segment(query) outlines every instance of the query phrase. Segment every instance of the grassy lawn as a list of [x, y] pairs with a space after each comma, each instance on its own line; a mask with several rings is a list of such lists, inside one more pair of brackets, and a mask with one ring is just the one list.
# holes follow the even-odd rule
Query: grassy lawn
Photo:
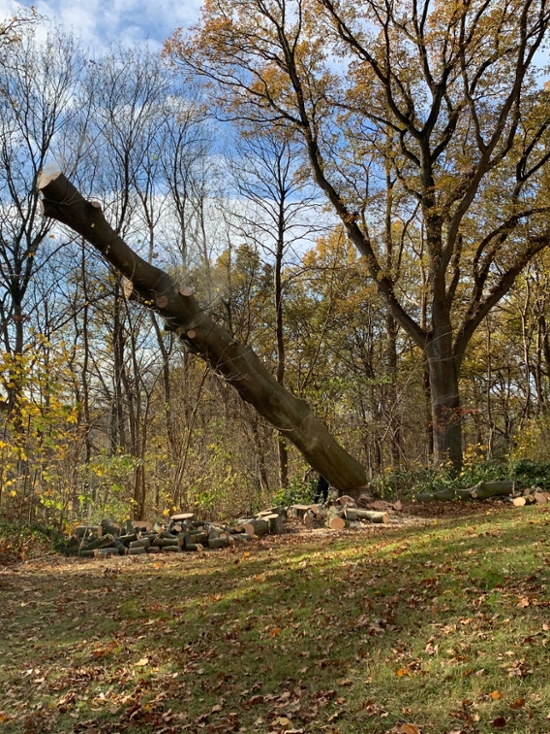
[[234, 550], [195, 554], [129, 557], [105, 561], [47, 558], [4, 569], [0, 575], [0, 734], [11, 732], [128, 732], [224, 734], [228, 732], [327, 732], [331, 734], [377, 734], [395, 732], [431, 734], [505, 732], [544, 734], [550, 731], [550, 512], [541, 507], [505, 510], [407, 528], [374, 527], [365, 533], [347, 532], [337, 535], [283, 536]]

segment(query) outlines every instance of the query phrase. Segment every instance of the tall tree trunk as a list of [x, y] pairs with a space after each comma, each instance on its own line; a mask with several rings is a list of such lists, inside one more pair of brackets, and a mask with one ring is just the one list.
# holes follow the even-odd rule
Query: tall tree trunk
[[462, 463], [462, 421], [458, 381], [458, 371], [453, 349], [451, 328], [448, 322], [435, 327], [426, 344], [425, 353], [429, 371], [431, 396], [434, 449], [434, 457], [437, 463], [449, 461], [458, 469]]
[[122, 300], [120, 285], [116, 275], [113, 271], [114, 284], [113, 307], [113, 330], [112, 334], [114, 382], [113, 389], [113, 402], [111, 408], [110, 447], [111, 454], [116, 454], [120, 448], [125, 452], [128, 450], [124, 410], [125, 348]]
[[[276, 376], [277, 382], [282, 386], [284, 382], [285, 366], [285, 356], [283, 309], [282, 274], [284, 247], [285, 243], [282, 233], [277, 242], [276, 256], [274, 278], [274, 289], [275, 299], [276, 321], [277, 365]], [[289, 479], [288, 474], [288, 450], [285, 438], [281, 433], [278, 437], [278, 454], [280, 487], [287, 488]], [[279, 218], [279, 232], [284, 233], [284, 215], [281, 211]]]
[[161, 315], [169, 329], [173, 330], [188, 347], [206, 361], [236, 389], [240, 396], [298, 447], [310, 464], [340, 490], [355, 493], [368, 482], [363, 466], [342, 448], [304, 401], [297, 398], [276, 381], [252, 349], [239, 343], [211, 320], [187, 288], [180, 289], [175, 280], [134, 253], [107, 223], [97, 202], [87, 202], [62, 173], [40, 175], [38, 185], [43, 195], [43, 210], [45, 215], [65, 224], [88, 240], [118, 270], [132, 282], [135, 295]]
[[397, 415], [396, 410], [398, 404], [397, 383], [397, 371], [398, 365], [396, 340], [397, 336], [397, 323], [390, 313], [386, 313], [386, 356], [388, 380], [385, 398], [388, 428], [390, 435], [390, 448], [393, 467], [399, 467], [401, 460], [402, 449], [401, 442], [401, 428], [399, 419]]

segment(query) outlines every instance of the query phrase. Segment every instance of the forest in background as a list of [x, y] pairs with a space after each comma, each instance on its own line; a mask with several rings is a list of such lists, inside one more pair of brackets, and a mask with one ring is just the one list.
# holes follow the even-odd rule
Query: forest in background
[[[375, 485], [395, 490], [434, 467], [429, 369], [423, 351], [388, 313], [365, 262], [310, 182], [303, 165], [299, 142], [288, 136], [217, 122], [199, 83], [192, 85], [160, 56], [143, 49], [116, 48], [90, 59], [75, 39], [55, 29], [46, 36], [37, 20], [28, 20], [5, 38], [6, 53], [0, 71], [0, 312], [2, 344], [0, 402], [0, 511], [4, 517], [62, 525], [75, 517], [156, 516], [185, 507], [213, 514], [239, 514], [302, 491], [306, 462], [213, 371], [186, 350], [153, 313], [134, 302], [125, 282], [85, 243], [41, 216], [36, 181], [38, 172], [51, 164], [67, 173], [86, 196], [99, 200], [110, 223], [145, 259], [163, 267], [198, 296], [212, 317], [240, 342], [252, 346], [280, 381], [310, 404], [346, 449], [362, 462]], [[544, 250], [532, 258], [511, 289], [483, 319], [467, 347], [460, 374], [462, 440], [466, 467], [531, 460], [546, 461], [549, 432], [550, 371], [548, 253]], [[386, 170], [372, 164], [368, 228], [383, 243], [392, 242], [392, 260], [403, 297], [420, 322], [426, 317], [429, 268], [419, 213]], [[455, 300], [455, 320], [468, 306], [466, 297]], [[488, 188], [483, 196], [493, 197], [498, 210], [499, 191]]]

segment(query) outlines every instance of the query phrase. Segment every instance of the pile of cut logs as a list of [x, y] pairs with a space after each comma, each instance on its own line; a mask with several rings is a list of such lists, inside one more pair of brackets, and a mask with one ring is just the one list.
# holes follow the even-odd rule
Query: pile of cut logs
[[401, 502], [391, 503], [380, 500], [373, 501], [368, 495], [360, 495], [357, 501], [344, 494], [328, 506], [312, 504], [312, 505], [299, 504], [291, 506], [288, 510], [289, 515], [301, 521], [305, 526], [310, 528], [324, 526], [331, 529], [337, 530], [356, 527], [365, 522], [372, 523], [390, 523], [390, 512], [401, 510]]
[[550, 493], [542, 491], [540, 487], [534, 486], [520, 490], [513, 480], [499, 480], [495, 481], [480, 482], [473, 487], [462, 489], [447, 487], [432, 493], [421, 493], [417, 495], [416, 500], [422, 502], [462, 500], [484, 500], [498, 498], [515, 506], [524, 506], [530, 504], [547, 504], [550, 499]]
[[162, 525], [144, 521], [127, 521], [123, 526], [110, 519], [103, 519], [99, 525], [82, 525], [75, 528], [72, 535], [66, 540], [64, 550], [67, 555], [102, 558], [120, 555], [135, 555], [149, 553], [168, 553], [223, 548], [233, 544], [246, 542], [257, 536], [282, 532], [287, 510], [280, 508], [273, 508], [262, 512], [253, 518], [241, 518], [232, 526], [196, 520], [193, 513], [172, 515], [168, 524]]

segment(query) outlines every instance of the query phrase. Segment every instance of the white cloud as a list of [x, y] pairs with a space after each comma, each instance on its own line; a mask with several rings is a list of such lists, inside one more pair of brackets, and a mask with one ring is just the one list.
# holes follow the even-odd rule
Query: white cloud
[[[188, 0], [182, 3], [175, 3], [171, 0], [79, 0], [37, 0], [33, 4], [39, 14], [61, 26], [66, 32], [72, 32], [86, 44], [93, 48], [101, 48], [112, 42], [120, 42], [128, 44], [137, 44], [146, 42], [155, 48], [160, 48], [163, 42], [178, 27], [187, 27], [197, 20], [200, 7], [200, 0]], [[16, 14], [21, 8], [28, 7], [31, 3], [19, 3], [14, 0], [0, 0], [0, 19]]]

